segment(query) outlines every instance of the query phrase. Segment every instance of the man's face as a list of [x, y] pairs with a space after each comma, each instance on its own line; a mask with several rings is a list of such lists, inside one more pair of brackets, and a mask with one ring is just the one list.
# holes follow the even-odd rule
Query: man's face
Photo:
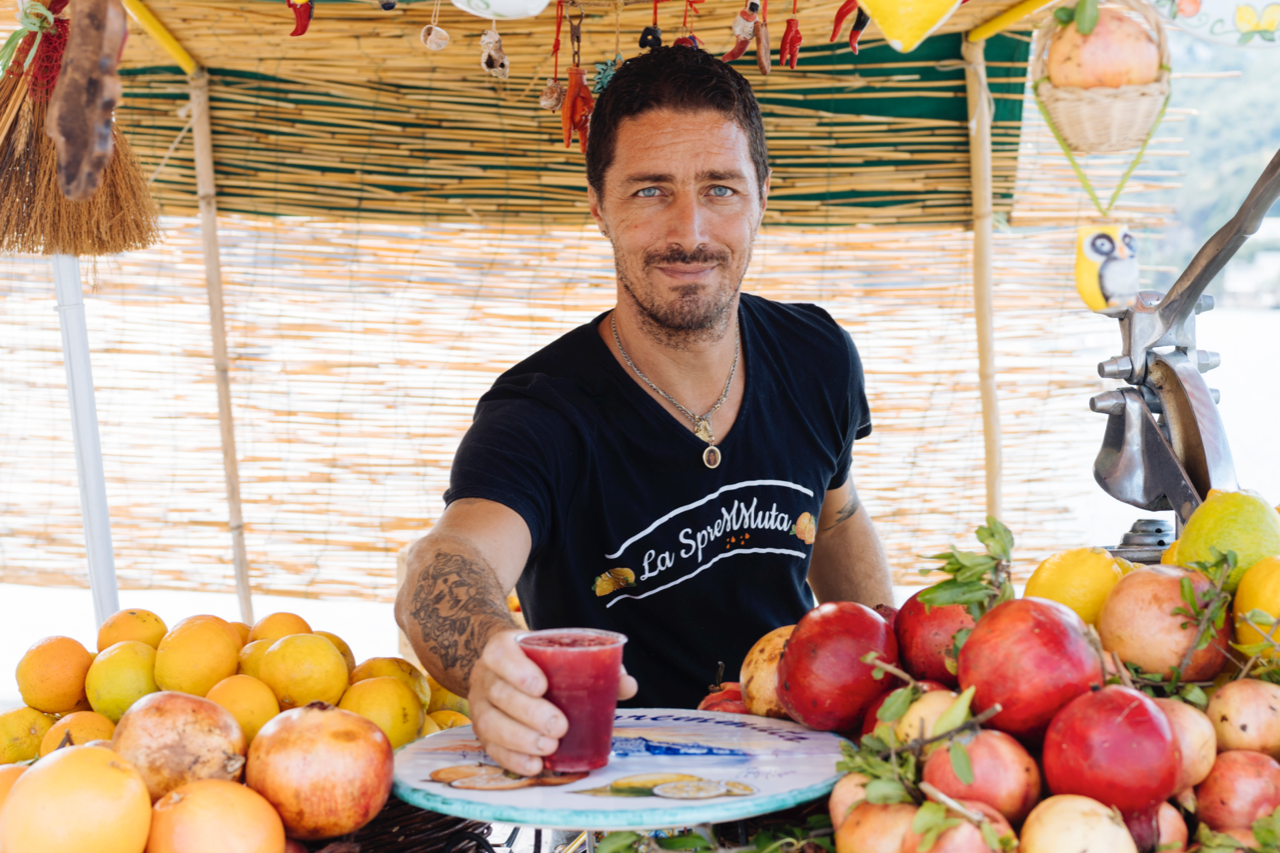
[[761, 219], [767, 187], [759, 188], [745, 132], [730, 119], [715, 111], [680, 112], [660, 108], [624, 121], [617, 130], [615, 157], [605, 176], [603, 197], [590, 193], [592, 215], [612, 244], [620, 283], [653, 326], [668, 333], [712, 332], [726, 328], [732, 316], [730, 310], [750, 260], [752, 244]]

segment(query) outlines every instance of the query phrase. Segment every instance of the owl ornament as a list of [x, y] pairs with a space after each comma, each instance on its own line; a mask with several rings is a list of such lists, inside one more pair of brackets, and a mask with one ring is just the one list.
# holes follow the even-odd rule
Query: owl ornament
[[1109, 315], [1120, 313], [1134, 304], [1141, 286], [1136, 251], [1136, 240], [1124, 226], [1093, 226], [1079, 227], [1078, 234], [1075, 273], [1077, 290], [1088, 307], [1095, 312]]

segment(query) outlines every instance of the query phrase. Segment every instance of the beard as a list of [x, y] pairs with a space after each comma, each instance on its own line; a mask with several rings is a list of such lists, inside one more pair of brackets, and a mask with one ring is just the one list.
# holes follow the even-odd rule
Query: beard
[[[669, 348], [682, 348], [690, 344], [720, 339], [729, 327], [734, 315], [733, 308], [751, 257], [751, 244], [747, 245], [745, 254], [737, 264], [729, 251], [700, 246], [690, 251], [677, 247], [645, 252], [637, 268], [614, 249], [616, 269], [620, 283], [639, 310], [641, 321], [647, 332]], [[721, 280], [705, 284], [690, 284], [664, 289], [675, 297], [668, 302], [660, 299], [658, 286], [651, 281], [652, 270], [662, 265], [716, 264], [724, 274]]]

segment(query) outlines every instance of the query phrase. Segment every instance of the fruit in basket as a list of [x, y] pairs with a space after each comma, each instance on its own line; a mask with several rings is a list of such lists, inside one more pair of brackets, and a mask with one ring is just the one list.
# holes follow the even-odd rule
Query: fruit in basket
[[1159, 807], [1157, 816], [1158, 836], [1156, 849], [1162, 853], [1181, 853], [1185, 850], [1189, 837], [1188, 828], [1184, 819], [1177, 809], [1168, 802], [1162, 802]]
[[[974, 621], [964, 605], [956, 604], [929, 607], [920, 600], [922, 590], [909, 598], [895, 618], [893, 625], [900, 659], [905, 669], [918, 679], [933, 680], [951, 687], [958, 686], [953, 650], [954, 636], [958, 630], [974, 628]], [[947, 666], [950, 657], [951, 668]]]
[[352, 652], [348, 644], [340, 637], [335, 634], [324, 631], [317, 631], [313, 634], [324, 637], [334, 644], [342, 656], [347, 665], [349, 674], [356, 668], [356, 661]]
[[312, 628], [302, 617], [286, 612], [277, 612], [264, 617], [253, 626], [248, 636], [248, 642], [264, 639], [276, 641], [293, 634], [312, 634]]
[[1083, 794], [1120, 810], [1139, 849], [1154, 850], [1158, 836], [1157, 813], [1159, 804], [1175, 793], [1181, 764], [1178, 742], [1164, 712], [1147, 696], [1130, 688], [1112, 685], [1077, 697], [1055, 716], [1046, 733], [1042, 758], [1047, 785], [1054, 794]]
[[[894, 724], [894, 731], [899, 741], [904, 743], [917, 738], [928, 738], [943, 732], [934, 730], [939, 720], [955, 703], [959, 697], [955, 692], [947, 691], [928, 691], [912, 702], [905, 712]], [[926, 746], [926, 753], [931, 750]]]
[[1026, 585], [1025, 596], [1044, 598], [1062, 603], [1076, 612], [1086, 624], [1096, 624], [1104, 602], [1112, 589], [1125, 574], [1120, 563], [1103, 548], [1094, 547], [1074, 549], [1052, 555], [1043, 561], [1034, 572]]
[[63, 746], [84, 745], [93, 740], [110, 740], [114, 732], [115, 724], [104, 716], [92, 711], [73, 712], [63, 717], [51, 727], [42, 740], [39, 753], [42, 757]]
[[[871, 734], [879, 722], [878, 713], [893, 692], [889, 691], [881, 695], [868, 709], [864, 716], [860, 734]], [[951, 692], [947, 686], [937, 681], [924, 680], [916, 682], [916, 687], [923, 693], [941, 690]]]
[[273, 690], [282, 709], [296, 708], [316, 701], [337, 704], [348, 686], [348, 673], [345, 661], [331, 642], [313, 634], [293, 634], [280, 639], [271, 645], [263, 656], [259, 668], [259, 678]]
[[1108, 853], [1137, 853], [1137, 848], [1123, 821], [1112, 809], [1089, 797], [1077, 795], [1057, 795], [1045, 799], [1031, 811], [1021, 829], [1019, 853], [1075, 853], [1101, 851]]
[[777, 686], [777, 669], [787, 642], [796, 626], [790, 625], [777, 628], [767, 633], [756, 642], [745, 656], [740, 671], [739, 683], [741, 688], [742, 700], [749, 714], [786, 719], [788, 715], [779, 698]]
[[869, 780], [867, 776], [857, 773], [847, 773], [835, 785], [828, 799], [828, 808], [833, 828], [837, 830], [848, 816], [854, 805], [865, 800], [866, 795], [865, 786]]
[[899, 853], [902, 847], [902, 840], [910, 830], [912, 822], [918, 810], [916, 806], [901, 803], [889, 804], [876, 804], [865, 802], [850, 812], [836, 833], [835, 840], [837, 853]]
[[243, 646], [238, 654], [238, 660], [237, 673], [256, 678], [260, 678], [260, 667], [262, 658], [274, 642], [267, 640], [259, 640], [250, 642]]
[[[1134, 571], [1122, 578], [1107, 598], [1098, 621], [1098, 629], [1105, 651], [1117, 653], [1123, 662], [1135, 664], [1145, 672], [1170, 676], [1172, 667], [1179, 666], [1196, 641], [1198, 631], [1194, 620], [1174, 611], [1188, 607], [1182, 596], [1182, 580], [1188, 580], [1198, 601], [1203, 600], [1212, 586], [1201, 572], [1170, 566], [1156, 565]], [[1184, 681], [1210, 680], [1220, 672], [1226, 660], [1226, 631], [1220, 631], [1214, 641], [1192, 655], [1181, 676]]]
[[[915, 853], [923, 847], [931, 853], [992, 853], [978, 827], [949, 809], [945, 810], [945, 817], [960, 821], [937, 834], [930, 846], [925, 846], [923, 832], [916, 832], [916, 827], [922, 822], [920, 817], [929, 813], [922, 809], [904, 836], [899, 849], [901, 853]], [[974, 812], [982, 814], [990, 824], [997, 837], [1006, 836], [1013, 840], [1013, 831], [1006, 819], [988, 804], [976, 801], [958, 800], [959, 804]]]
[[178, 629], [191, 624], [206, 622], [220, 626], [229, 639], [234, 643], [237, 649], [241, 648], [244, 642], [240, 633], [230, 622], [217, 616], [208, 614], [199, 614], [182, 619], [169, 629], [171, 634]]
[[153, 801], [186, 783], [203, 779], [239, 780], [245, 761], [247, 746], [244, 735], [234, 717], [227, 709], [205, 698], [169, 691], [162, 691], [140, 699], [121, 719], [111, 740], [114, 751], [132, 763], [144, 780]]
[[305, 841], [352, 833], [369, 822], [382, 808], [391, 792], [393, 755], [388, 737], [374, 724], [359, 715], [317, 702], [282, 713], [262, 728], [250, 749], [245, 783], [266, 798], [280, 813], [288, 835]]
[[1236, 492], [1213, 492], [1191, 515], [1181, 534], [1177, 551], [1178, 563], [1183, 566], [1191, 566], [1196, 562], [1213, 562], [1216, 552], [1223, 553], [1234, 551], [1237, 556], [1236, 569], [1228, 579], [1226, 591], [1234, 593], [1243, 575], [1254, 565], [1266, 557], [1280, 556], [1280, 515], [1260, 495], [1244, 490]]
[[989, 720], [988, 725], [1031, 743], [1040, 740], [1051, 719], [1063, 706], [1103, 680], [1100, 660], [1086, 637], [1084, 623], [1077, 614], [1064, 605], [1042, 599], [1025, 598], [999, 603], [981, 618], [958, 655], [959, 680], [961, 688], [976, 687], [972, 708], [978, 714], [1000, 703], [1002, 710]]
[[1041, 778], [1035, 760], [1017, 740], [1005, 733], [993, 729], [960, 735], [958, 739], [965, 747], [971, 763], [973, 782], [967, 785], [956, 777], [948, 750], [936, 750], [924, 764], [923, 779], [953, 798], [983, 802], [997, 810], [1012, 824], [1020, 824], [1040, 798]]
[[281, 853], [285, 848], [285, 831], [281, 819], [273, 807], [258, 793], [240, 784], [221, 780], [203, 780], [189, 783], [167, 794], [154, 805], [147, 853]]
[[48, 714], [59, 714], [71, 712], [85, 699], [85, 679], [94, 657], [77, 641], [68, 637], [54, 636], [42, 639], [33, 644], [19, 661], [16, 672], [17, 683], [22, 700], [27, 706]]
[[1267, 754], [1274, 758], [1280, 758], [1280, 686], [1256, 679], [1245, 678], [1228, 682], [1213, 692], [1205, 713], [1215, 729], [1218, 750], [1248, 749]]
[[1050, 83], [1055, 87], [1073, 87], [1086, 88], [1146, 85], [1157, 80], [1160, 73], [1160, 56], [1158, 47], [1144, 27], [1118, 8], [1097, 8], [1097, 23], [1087, 35], [1082, 33], [1078, 21], [1059, 27], [1053, 35], [1048, 52], [1048, 74]]
[[1274, 759], [1261, 753], [1247, 750], [1231, 750], [1220, 753], [1209, 775], [1196, 789], [1197, 814], [1200, 820], [1216, 831], [1239, 828], [1249, 828], [1253, 821], [1269, 815], [1280, 805], [1280, 764]]
[[250, 743], [264, 724], [278, 714], [280, 709], [273, 691], [264, 682], [246, 675], [237, 674], [221, 681], [210, 690], [206, 698], [228, 710], [236, 720], [245, 736], [246, 742]]
[[80, 746], [61, 749], [38, 761], [14, 783], [0, 810], [0, 849], [7, 853], [142, 853], [146, 845], [151, 821], [151, 801], [141, 776], [131, 764], [109, 749]]
[[115, 643], [130, 640], [139, 641], [156, 648], [169, 630], [162, 619], [155, 613], [142, 609], [119, 610], [107, 618], [100, 627], [97, 638], [97, 651], [101, 652]]
[[122, 716], [137, 700], [160, 689], [153, 676], [157, 651], [142, 641], [128, 640], [114, 644], [97, 655], [86, 676], [86, 691], [88, 700], [93, 710], [118, 723]]
[[896, 639], [885, 620], [871, 609], [855, 602], [827, 602], [806, 613], [799, 621], [788, 639], [777, 670], [778, 699], [791, 718], [819, 731], [840, 731], [856, 729], [868, 709], [881, 695], [894, 688], [894, 678], [875, 678], [876, 664], [862, 660], [873, 652], [878, 653], [878, 660], [893, 664], [898, 660]]
[[155, 681], [161, 690], [182, 692], [202, 697], [218, 682], [237, 672], [239, 651], [238, 634], [223, 620], [212, 617], [192, 617], [179, 623], [163, 638], [155, 654]]
[[0, 765], [30, 760], [38, 755], [43, 738], [56, 722], [52, 717], [29, 707], [21, 707], [0, 713]]
[[430, 701], [425, 705], [428, 715], [441, 711], [454, 711], [464, 716], [470, 717], [469, 701], [453, 693], [442, 686], [431, 675], [425, 675], [429, 693]]
[[353, 685], [360, 681], [371, 678], [391, 676], [401, 679], [418, 697], [425, 708], [430, 708], [433, 689], [423, 672], [405, 659], [396, 657], [375, 657], [365, 661], [352, 670], [349, 677], [349, 683]]
[[[1273, 626], [1265, 624], [1266, 620], [1258, 621], [1252, 617], [1247, 622], [1244, 617], [1255, 610], [1264, 612], [1274, 620], [1280, 619], [1280, 557], [1267, 557], [1254, 564], [1241, 578], [1233, 600], [1233, 613], [1236, 643], [1243, 645], [1256, 644], [1264, 641], [1264, 633], [1273, 631]], [[1276, 656], [1274, 647], [1263, 651], [1264, 658], [1272, 659]], [[1280, 629], [1276, 629], [1271, 638], [1280, 643]]]
[[351, 686], [342, 697], [339, 708], [359, 714], [378, 725], [390, 740], [393, 750], [422, 736], [426, 716], [421, 702], [402, 680], [388, 676], [362, 680]]
[[1213, 765], [1217, 752], [1217, 739], [1213, 724], [1205, 713], [1182, 701], [1166, 698], [1155, 698], [1154, 702], [1166, 714], [1178, 742], [1181, 759], [1175, 794], [1199, 784], [1208, 774]]

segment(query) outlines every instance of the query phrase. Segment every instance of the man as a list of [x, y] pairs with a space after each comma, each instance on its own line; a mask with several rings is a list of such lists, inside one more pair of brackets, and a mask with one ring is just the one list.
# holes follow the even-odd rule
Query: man
[[504, 596], [514, 585], [532, 627], [595, 627], [628, 634], [621, 699], [646, 707], [694, 707], [722, 660], [733, 674], [754, 641], [774, 627], [795, 623], [818, 599], [891, 604], [892, 592], [883, 550], [855, 490], [850, 470], [853, 442], [871, 432], [861, 367], [852, 339], [817, 306], [781, 304], [739, 293], [768, 196], [769, 172], [760, 108], [743, 76], [699, 49], [666, 46], [626, 62], [599, 100], [592, 121], [587, 167], [591, 213], [615, 250], [618, 306], [507, 371], [483, 398], [454, 462], [445, 513], [410, 553], [408, 575], [397, 602], [397, 619], [426, 668], [445, 686], [470, 698], [476, 733], [494, 759], [513, 772], [535, 775], [566, 729], [565, 716], [543, 698], [545, 677], [517, 646]]

